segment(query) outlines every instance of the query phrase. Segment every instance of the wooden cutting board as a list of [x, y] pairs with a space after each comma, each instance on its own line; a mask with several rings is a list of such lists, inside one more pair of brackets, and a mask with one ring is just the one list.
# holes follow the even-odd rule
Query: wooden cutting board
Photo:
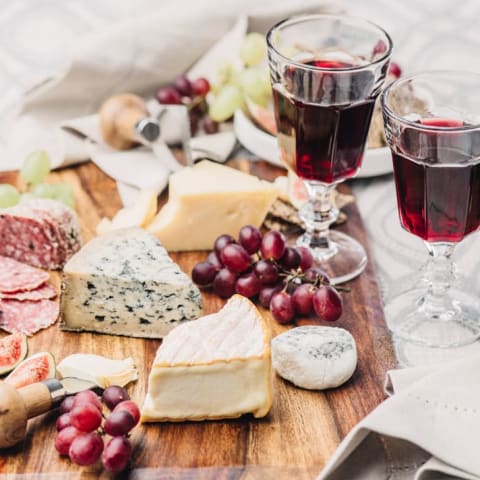
[[[358, 349], [358, 367], [351, 380], [339, 388], [323, 392], [304, 391], [275, 376], [274, 381], [274, 400], [272, 410], [266, 418], [257, 420], [249, 416], [236, 420], [170, 424], [166, 423], [141, 425], [135, 428], [132, 437], [133, 448], [132, 471], [121, 478], [150, 479], [215, 479], [308, 480], [313, 479], [351, 428], [384, 399], [382, 386], [386, 370], [396, 365], [387, 329], [365, 230], [355, 203], [345, 208], [349, 220], [340, 229], [352, 235], [365, 246], [370, 258], [367, 268], [360, 277], [350, 282], [351, 292], [342, 294], [344, 299], [344, 314], [335, 325], [349, 330], [356, 340]], [[30, 421], [26, 439], [16, 447], [0, 451], [0, 478], [6, 473], [8, 478], [43, 478], [47, 479], [92, 478], [111, 478], [100, 467], [80, 468], [58, 455], [54, 448], [56, 411]], [[64, 356], [77, 352], [89, 352], [115, 358], [133, 357], [140, 373], [139, 381], [129, 387], [130, 396], [141, 405], [145, 392], [149, 370], [160, 341], [86, 333], [68, 333], [60, 331], [57, 324], [34, 335], [29, 342], [30, 353], [50, 350], [59, 362]], [[74, 186], [78, 211], [86, 240], [95, 235], [95, 227], [102, 216], [112, 216], [122, 206], [115, 183], [91, 163], [50, 174], [49, 181], [68, 181]], [[271, 180], [283, 172], [264, 163], [238, 160], [233, 162], [236, 167]], [[174, 253], [173, 258], [188, 274], [196, 262], [206, 259], [206, 252]], [[203, 292], [205, 313], [217, 312], [225, 302], [212, 294]], [[262, 310], [275, 336], [288, 328], [277, 324], [266, 310]], [[0, 174], [0, 182], [18, 183], [16, 173]], [[298, 324], [316, 323], [310, 319], [302, 319]]]

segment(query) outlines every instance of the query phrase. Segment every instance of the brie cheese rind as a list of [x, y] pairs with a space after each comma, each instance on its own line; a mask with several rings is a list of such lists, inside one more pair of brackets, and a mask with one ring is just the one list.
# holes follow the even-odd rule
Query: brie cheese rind
[[270, 335], [266, 324], [256, 307], [246, 298], [235, 294], [219, 312], [205, 316], [199, 319], [177, 327], [166, 336], [158, 350], [150, 373], [147, 393], [141, 414], [141, 422], [196, 420], [235, 418], [250, 412], [257, 418], [267, 415], [272, 405]]

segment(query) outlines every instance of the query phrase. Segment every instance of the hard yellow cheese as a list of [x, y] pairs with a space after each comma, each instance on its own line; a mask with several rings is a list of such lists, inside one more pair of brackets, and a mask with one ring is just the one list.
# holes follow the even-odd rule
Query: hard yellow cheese
[[250, 224], [259, 227], [278, 194], [277, 188], [271, 183], [229, 167], [204, 160], [192, 167], [185, 168], [169, 177], [169, 200], [152, 222], [146, 229], [157, 236], [167, 250], [172, 251], [206, 250], [211, 249], [216, 238], [224, 233], [236, 236], [243, 225]]
[[197, 420], [228, 418], [235, 418], [247, 413], [252, 413], [256, 418], [265, 416], [272, 406], [270, 336], [263, 319], [254, 305], [246, 298], [235, 294], [221, 311], [177, 327], [166, 336], [157, 352], [150, 374], [147, 393], [141, 414], [142, 422]]

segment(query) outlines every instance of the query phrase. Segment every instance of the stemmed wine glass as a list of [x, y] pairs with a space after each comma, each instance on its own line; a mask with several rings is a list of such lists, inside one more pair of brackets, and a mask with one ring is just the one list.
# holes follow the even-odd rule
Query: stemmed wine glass
[[360, 274], [366, 266], [367, 257], [364, 248], [353, 238], [329, 228], [338, 216], [338, 209], [332, 205], [330, 198], [335, 185], [355, 175], [360, 168], [374, 105], [386, 76], [392, 45], [391, 39], [384, 30], [372, 23], [356, 17], [329, 15], [305, 15], [284, 20], [273, 27], [267, 35], [269, 61], [279, 145], [283, 162], [304, 181], [309, 195], [309, 200], [299, 212], [306, 227], [306, 233], [297, 240], [297, 245], [308, 246], [314, 255], [316, 266], [327, 272], [333, 284], [344, 282]]
[[480, 227], [480, 97], [476, 94], [480, 89], [480, 75], [460, 72], [429, 72], [399, 79], [388, 87], [381, 98], [387, 138], [392, 154], [399, 215], [401, 224], [405, 230], [424, 240], [429, 253], [429, 259], [416, 283], [388, 301], [386, 307], [386, 317], [389, 328], [397, 337], [429, 347], [451, 347], [467, 344], [480, 337], [480, 307], [478, 297], [467, 284], [461, 285], [452, 260], [453, 249], [468, 234]]

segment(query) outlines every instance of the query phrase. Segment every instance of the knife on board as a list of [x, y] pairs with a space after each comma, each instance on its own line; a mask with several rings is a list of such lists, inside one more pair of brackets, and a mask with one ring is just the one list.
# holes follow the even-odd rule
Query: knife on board
[[95, 383], [81, 379], [71, 377], [67, 377], [60, 380], [52, 378], [17, 389], [4, 382], [0, 381], [0, 448], [10, 447], [21, 441], [25, 435], [27, 427], [28, 419], [38, 416], [58, 406], [66, 396], [73, 395], [82, 391], [99, 387]]

